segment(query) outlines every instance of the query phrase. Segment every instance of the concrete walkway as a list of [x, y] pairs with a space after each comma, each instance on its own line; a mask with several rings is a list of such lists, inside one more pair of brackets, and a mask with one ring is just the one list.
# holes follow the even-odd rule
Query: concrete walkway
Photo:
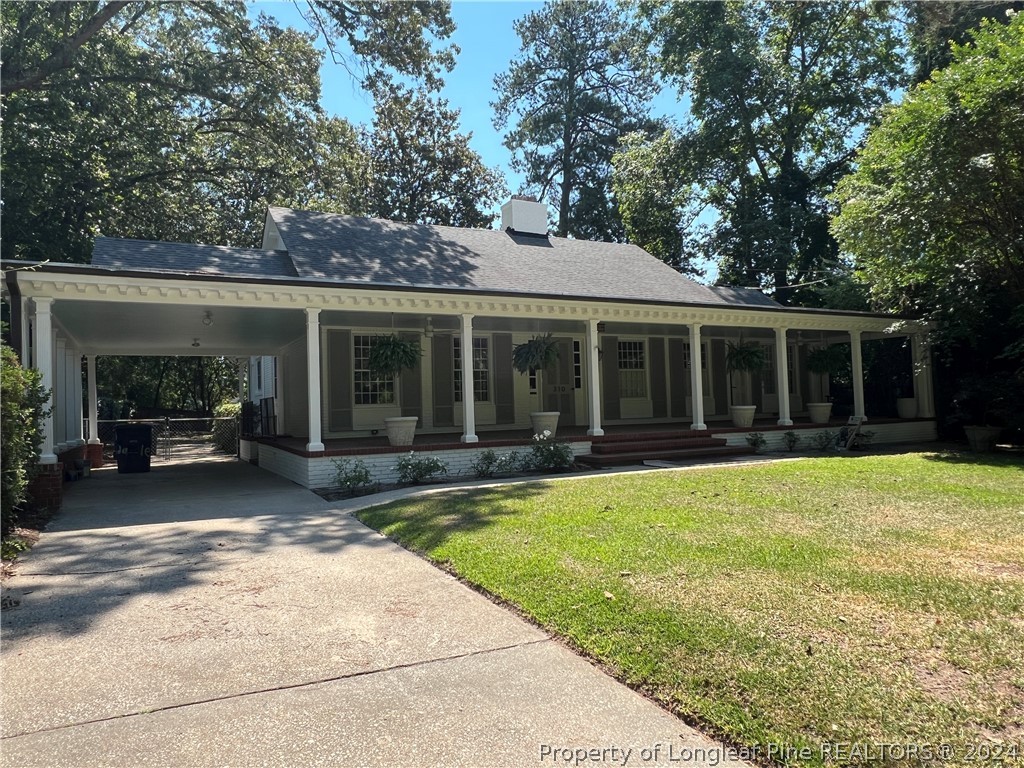
[[304, 489], [241, 462], [220, 460], [188, 465], [156, 465], [149, 474], [121, 475], [108, 468], [68, 488], [64, 511], [24, 560], [9, 586], [18, 607], [4, 612], [2, 631], [2, 765], [85, 766], [364, 765], [368, 766], [711, 765], [728, 762], [722, 748], [593, 667], [538, 630]]

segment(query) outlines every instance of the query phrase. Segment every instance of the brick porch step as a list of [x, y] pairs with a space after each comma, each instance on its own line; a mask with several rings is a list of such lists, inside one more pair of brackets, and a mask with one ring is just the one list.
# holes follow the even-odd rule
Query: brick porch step
[[594, 444], [647, 441], [653, 438], [660, 441], [708, 437], [708, 431], [680, 430], [667, 430], [655, 432], [643, 432], [606, 434], [601, 436], [591, 438]]
[[578, 462], [594, 467], [602, 467], [641, 464], [646, 460], [679, 461], [685, 461], [693, 459], [709, 459], [740, 455], [749, 455], [754, 453], [753, 449], [743, 446], [716, 446], [654, 451], [641, 451], [625, 453], [599, 454], [593, 453], [576, 457]]
[[592, 444], [592, 454], [632, 453], [648, 451], [671, 450], [724, 446], [727, 442], [725, 438], [704, 437], [627, 441], [619, 441]]

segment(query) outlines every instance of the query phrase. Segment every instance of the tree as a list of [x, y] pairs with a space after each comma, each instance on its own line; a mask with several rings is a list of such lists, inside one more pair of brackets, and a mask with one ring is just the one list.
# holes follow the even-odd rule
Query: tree
[[[271, 17], [249, 18], [244, 3], [6, 3], [0, 10], [4, 47], [3, 78], [15, 90], [4, 90], [3, 195], [6, 217], [2, 256], [80, 262], [89, 258], [92, 239], [98, 234], [257, 246], [267, 203], [314, 206], [333, 211], [360, 212], [363, 162], [357, 131], [344, 120], [326, 117], [319, 106], [321, 53], [314, 47], [314, 35], [281, 28]], [[325, 30], [349, 45], [369, 81], [384, 79], [390, 66], [409, 76], [432, 76], [450, 61], [450, 51], [433, 53], [428, 34], [450, 32], [447, 6], [420, 3], [411, 14], [404, 5], [319, 2], [308, 7], [319, 14]], [[116, 5], [116, 12], [97, 27], [97, 21]]]
[[680, 142], [671, 130], [651, 140], [637, 132], [623, 138], [619, 151], [612, 158], [613, 171], [612, 184], [625, 230], [630, 240], [683, 273], [699, 274], [700, 270], [694, 262], [694, 254], [688, 250], [684, 232], [693, 224], [700, 212], [699, 208], [694, 209], [695, 196], [690, 186], [683, 184], [677, 172], [683, 163], [679, 156]]
[[218, 406], [237, 397], [238, 367], [233, 360], [221, 357], [144, 357], [100, 356], [97, 361], [97, 388], [104, 398], [112, 401], [112, 418], [127, 418], [141, 411], [156, 412], [168, 410], [210, 416]]
[[[720, 274], [728, 282], [771, 289], [781, 303], [799, 303], [807, 298], [795, 287], [843, 270], [828, 225], [831, 208], [826, 196], [850, 167], [858, 137], [901, 82], [900, 40], [890, 18], [870, 3], [680, 3], [651, 1], [643, 7], [663, 76], [676, 83], [691, 102], [691, 122], [676, 131], [674, 148], [650, 152], [642, 142], [631, 141], [615, 169], [627, 177], [616, 185], [623, 209], [643, 209], [658, 201], [692, 217], [694, 211], [711, 210], [713, 222], [689, 229], [680, 251], [718, 261]], [[665, 240], [666, 214], [660, 214], [651, 230], [642, 216], [630, 215], [627, 235], [640, 244]], [[673, 165], [647, 174], [662, 185], [658, 190], [641, 190], [630, 178], [642, 177], [644, 164], [657, 157], [671, 157]]]
[[[389, 70], [438, 84], [441, 70], [451, 71], [456, 50], [453, 46], [434, 50], [431, 42], [448, 38], [454, 30], [449, 3], [417, 1], [400, 4], [363, 2], [349, 3], [332, 0], [307, 0], [299, 6], [304, 18], [323, 38], [336, 62], [345, 64], [351, 73], [359, 65], [364, 83], [374, 82]], [[5, 95], [20, 91], [46, 87], [51, 77], [63, 70], [83, 66], [80, 50], [102, 32], [128, 38], [136, 33], [136, 24], [154, 12], [151, 2], [112, 0], [103, 4], [81, 1], [75, 2], [26, 3], [4, 15], [4, 58], [0, 73], [0, 92]], [[216, 25], [228, 20], [237, 25], [237, 11], [245, 8], [238, 2], [227, 3], [191, 2], [180, 5], [189, 5]]]
[[390, 88], [388, 93], [378, 95], [372, 132], [364, 136], [364, 151], [368, 161], [366, 209], [372, 215], [397, 221], [468, 227], [485, 227], [493, 221], [493, 215], [489, 213], [506, 193], [504, 181], [499, 172], [486, 167], [477, 153], [469, 145], [472, 135], [459, 132], [459, 112], [449, 108], [447, 101], [430, 96], [422, 90], [406, 90]]
[[522, 42], [522, 52], [505, 73], [496, 76], [495, 128], [501, 130], [513, 123], [504, 143], [515, 154], [511, 167], [526, 174], [526, 186], [539, 189], [557, 211], [557, 235], [591, 239], [622, 240], [623, 231], [609, 185], [610, 161], [620, 137], [650, 123], [640, 118], [655, 88], [632, 26], [620, 8], [594, 0], [576, 2], [557, 0], [515, 22], [515, 29]]
[[1012, 2], [985, 0], [947, 0], [943, 2], [930, 2], [926, 0], [915, 0], [906, 4], [906, 10], [910, 51], [914, 65], [913, 82], [920, 83], [929, 79], [933, 71], [945, 68], [952, 62], [951, 42], [962, 45], [970, 41], [970, 33], [979, 27], [982, 20], [989, 19], [1006, 22], [1008, 10], [1024, 11], [1024, 3], [1017, 0]]
[[870, 134], [857, 160], [857, 171], [841, 182], [835, 196], [841, 208], [832, 229], [872, 287], [872, 298], [878, 307], [924, 316], [938, 323], [938, 337], [948, 355], [959, 355], [959, 368], [976, 372], [1024, 370], [1024, 244], [1024, 78], [1024, 15], [1017, 14], [1008, 25], [987, 21], [972, 36], [972, 42], [952, 47], [952, 64], [933, 74], [932, 79], [913, 88]]
[[0, 533], [5, 538], [17, 521], [17, 510], [24, 503], [30, 476], [39, 460], [42, 440], [41, 420], [48, 411], [47, 404], [50, 395], [40, 384], [41, 376], [37, 371], [22, 368], [15, 352], [4, 342], [0, 342], [0, 438], [3, 448], [0, 452], [0, 481], [2, 488], [0, 495]]

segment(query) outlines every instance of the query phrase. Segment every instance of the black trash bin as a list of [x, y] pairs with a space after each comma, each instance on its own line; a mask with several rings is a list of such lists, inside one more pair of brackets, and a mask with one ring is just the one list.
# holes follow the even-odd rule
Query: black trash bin
[[119, 473], [135, 473], [150, 472], [151, 455], [153, 450], [153, 427], [149, 424], [123, 424], [115, 426], [115, 453]]

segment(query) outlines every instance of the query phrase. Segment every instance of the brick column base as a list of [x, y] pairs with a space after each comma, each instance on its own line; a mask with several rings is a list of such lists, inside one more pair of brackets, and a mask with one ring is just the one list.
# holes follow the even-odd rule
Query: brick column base
[[37, 475], [33, 478], [28, 487], [28, 495], [31, 503], [40, 509], [52, 512], [60, 509], [62, 503], [64, 464], [59, 463], [53, 464], [39, 465]]
[[96, 469], [100, 468], [104, 466], [103, 453], [103, 444], [88, 444], [86, 447], [86, 458], [89, 460], [91, 468]]

